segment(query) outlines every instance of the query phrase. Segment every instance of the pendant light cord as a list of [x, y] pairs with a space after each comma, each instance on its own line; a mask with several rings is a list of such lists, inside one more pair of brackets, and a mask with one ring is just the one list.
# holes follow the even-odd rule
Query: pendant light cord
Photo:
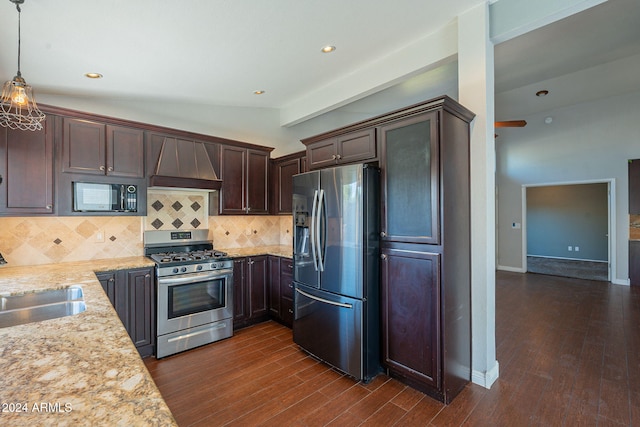
[[16, 3], [16, 6], [18, 13], [18, 62], [17, 77], [21, 77], [20, 67], [21, 47], [21, 9], [19, 3]]

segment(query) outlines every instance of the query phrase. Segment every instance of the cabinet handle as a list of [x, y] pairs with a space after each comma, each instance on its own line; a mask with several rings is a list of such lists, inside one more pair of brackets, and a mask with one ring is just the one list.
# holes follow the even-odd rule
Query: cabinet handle
[[293, 269], [293, 264], [288, 264], [288, 268], [291, 269]]
[[105, 171], [105, 166], [103, 165], [102, 164], [99, 168], [100, 171]]
[[336, 160], [337, 158], [337, 156], [336, 155], [332, 155], [332, 160]]
[[383, 238], [387, 236], [386, 232], [382, 231], [381, 233], [380, 231], [380, 236]]
[[251, 265], [252, 265], [256, 262], [252, 260], [248, 263]]
[[293, 288], [293, 283], [290, 283], [288, 286], [291, 288]]
[[107, 171], [112, 172], [113, 170], [113, 166], [112, 168], [111, 166], [107, 168]]
[[45, 207], [47, 210], [51, 210], [52, 209], [52, 205], [48, 205]]
[[248, 212], [252, 209], [249, 207], [245, 208], [247, 209], [247, 213]]
[[110, 278], [109, 277], [108, 282], [112, 283], [116, 280], [114, 278]]
[[292, 309], [288, 309], [288, 312], [292, 314], [293, 314], [293, 310]]
[[145, 278], [150, 278], [151, 277], [150, 274], [145, 274]]
[[386, 260], [387, 259], [387, 255], [385, 254], [381, 254], [380, 257], [382, 260]]
[[336, 156], [337, 160], [340, 160], [341, 159], [341, 155], [339, 154]]

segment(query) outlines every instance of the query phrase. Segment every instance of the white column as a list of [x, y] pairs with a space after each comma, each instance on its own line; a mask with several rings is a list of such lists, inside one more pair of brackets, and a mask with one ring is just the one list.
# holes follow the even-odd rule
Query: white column
[[489, 388], [498, 377], [499, 371], [496, 356], [495, 331], [495, 151], [494, 128], [494, 56], [493, 45], [490, 40], [489, 7], [487, 3], [474, 7], [458, 17], [459, 102], [477, 115], [471, 126], [470, 166], [471, 186], [471, 205], [472, 307], [472, 382]]

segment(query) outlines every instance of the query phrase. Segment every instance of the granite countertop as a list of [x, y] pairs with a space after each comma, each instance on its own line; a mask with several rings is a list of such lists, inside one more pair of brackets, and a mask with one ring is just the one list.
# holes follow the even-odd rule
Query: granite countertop
[[21, 267], [4, 266], [0, 271], [0, 295], [6, 295], [67, 287], [78, 284], [82, 286], [87, 309], [82, 313], [61, 318], [0, 329], [0, 425], [39, 425], [72, 426], [79, 425], [176, 426], [176, 422], [93, 272], [154, 266], [145, 256], [104, 260]]
[[235, 258], [240, 257], [263, 255], [271, 255], [289, 258], [293, 258], [293, 250], [291, 246], [287, 245], [274, 245], [270, 246], [253, 247], [241, 248], [236, 248], [218, 249], [226, 253], [230, 256]]

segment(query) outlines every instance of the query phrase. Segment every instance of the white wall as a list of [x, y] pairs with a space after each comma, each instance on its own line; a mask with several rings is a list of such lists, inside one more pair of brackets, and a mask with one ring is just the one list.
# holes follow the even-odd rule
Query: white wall
[[[523, 118], [529, 122], [525, 128], [498, 129], [499, 136], [496, 141], [497, 156], [498, 220], [497, 238], [498, 268], [522, 269], [522, 240], [525, 229], [511, 229], [512, 222], [522, 222], [522, 186], [526, 184], [556, 183], [615, 179], [615, 213], [616, 217], [615, 244], [611, 255], [617, 259], [616, 271], [612, 272], [612, 282], [627, 283], [628, 275], [628, 233], [629, 229], [627, 159], [640, 158], [640, 91], [629, 94], [559, 109]], [[553, 117], [553, 122], [549, 125], [544, 123], [545, 117]]]

